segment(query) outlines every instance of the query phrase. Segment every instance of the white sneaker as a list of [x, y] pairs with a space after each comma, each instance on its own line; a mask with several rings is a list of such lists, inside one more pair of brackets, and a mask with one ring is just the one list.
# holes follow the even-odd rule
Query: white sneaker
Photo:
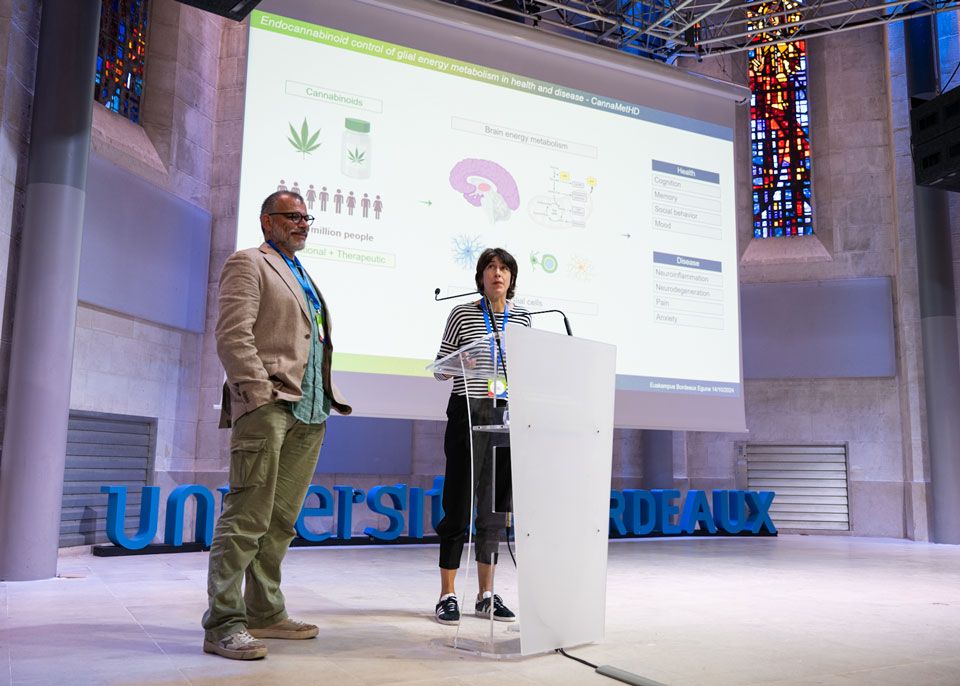
[[204, 652], [219, 655], [229, 659], [244, 660], [250, 660], [264, 658], [267, 654], [267, 646], [245, 630], [232, 634], [216, 642], [204, 640], [203, 647]]
[[319, 632], [318, 626], [293, 619], [289, 617], [270, 626], [257, 628], [252, 627], [248, 629], [249, 634], [256, 638], [293, 639], [309, 639], [317, 636]]

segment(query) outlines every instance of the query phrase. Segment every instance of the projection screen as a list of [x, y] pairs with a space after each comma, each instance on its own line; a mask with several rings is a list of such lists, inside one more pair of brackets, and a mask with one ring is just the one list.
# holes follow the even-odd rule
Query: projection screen
[[[560, 309], [567, 313], [575, 335], [617, 345], [617, 427], [744, 431], [735, 215], [734, 110], [748, 94], [743, 88], [429, 0], [266, 0], [250, 18], [237, 248], [260, 245], [259, 206], [266, 194], [281, 188], [300, 192], [316, 219], [301, 259], [332, 308], [335, 379], [361, 416], [442, 419], [450, 384], [435, 381], [423, 368], [435, 356], [448, 312], [456, 301], [434, 302], [436, 287], [445, 295], [472, 291], [476, 258], [485, 247], [503, 246], [520, 262], [515, 302], [531, 310]], [[560, 317], [548, 313], [534, 317], [535, 327], [562, 332]]]

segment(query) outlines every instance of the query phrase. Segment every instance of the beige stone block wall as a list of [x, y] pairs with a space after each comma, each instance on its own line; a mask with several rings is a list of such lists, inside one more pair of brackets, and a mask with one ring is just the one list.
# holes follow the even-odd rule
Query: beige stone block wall
[[929, 541], [930, 504], [927, 497], [929, 482], [929, 457], [926, 444], [926, 423], [923, 378], [923, 359], [920, 320], [915, 224], [913, 213], [913, 174], [910, 144], [909, 107], [907, 95], [902, 25], [890, 26], [885, 35], [889, 89], [890, 136], [893, 142], [890, 155], [894, 179], [894, 206], [897, 274], [894, 281], [898, 364], [898, 373], [901, 383], [899, 397], [901, 406], [904, 468], [904, 515], [907, 537]]
[[[216, 193], [219, 164], [215, 164], [216, 120], [221, 84], [221, 39], [226, 27], [235, 24], [171, 0], [154, 0], [151, 11], [141, 125], [134, 124], [95, 103], [92, 151], [132, 173], [214, 214], [215, 222], [222, 223], [223, 210]], [[195, 482], [197, 470], [209, 466], [198, 458], [198, 447], [207, 445], [198, 429], [201, 418], [209, 419], [200, 408], [210, 409], [220, 399], [202, 391], [204, 364], [204, 335], [178, 330], [81, 304], [78, 309], [71, 406], [76, 409], [155, 417], [157, 421], [156, 451], [153, 483], [162, 487], [164, 498], [178, 484]], [[187, 520], [192, 522], [193, 504], [187, 506]], [[160, 538], [165, 508], [162, 504]]]
[[[683, 448], [675, 451], [677, 484], [696, 489], [744, 487], [737, 479], [737, 446], [739, 442], [800, 443], [843, 443], [849, 445], [852, 534], [927, 539], [920, 344], [912, 212], [903, 207], [909, 184], [909, 133], [901, 64], [887, 54], [886, 28], [874, 28], [819, 38], [808, 42], [815, 238], [769, 239], [761, 242], [752, 239], [751, 206], [738, 195], [742, 283], [890, 276], [894, 280], [894, 313], [898, 361], [897, 376], [891, 379], [753, 380], [744, 384], [748, 434], [688, 433], [679, 440]], [[745, 65], [735, 64], [736, 56], [718, 60], [709, 73], [724, 77], [745, 74]], [[738, 163], [749, 164], [738, 149]]]
[[689, 488], [747, 488], [744, 467], [740, 465], [738, 448], [741, 443], [807, 444], [847, 445], [851, 533], [858, 535], [905, 537], [909, 533], [905, 527], [904, 463], [901, 448], [903, 442], [897, 379], [805, 379], [773, 381], [749, 381], [745, 384], [748, 433], [713, 433], [687, 432], [686, 437]]
[[[206, 324], [199, 359], [200, 378], [199, 385], [200, 402], [197, 417], [197, 438], [195, 470], [212, 478], [214, 474], [221, 474], [220, 483], [225, 483], [229, 462], [229, 431], [218, 429], [220, 400], [224, 373], [218, 357], [213, 334], [218, 313], [218, 281], [224, 262], [235, 250], [238, 221], [237, 208], [243, 125], [243, 101], [246, 71], [246, 42], [247, 24], [224, 21], [220, 27], [217, 96], [213, 111], [214, 133], [212, 148], [216, 162], [210, 180], [210, 207], [214, 218], [211, 242], [211, 256], [208, 287]], [[242, 220], [257, 221], [256, 216]]]
[[121, 316], [89, 306], [79, 305], [77, 315], [73, 377], [71, 387], [71, 409], [152, 417], [157, 419], [156, 450], [154, 468], [156, 472], [193, 471], [196, 435], [197, 396], [196, 391], [199, 336], [148, 322]]
[[[147, 83], [158, 83], [144, 109], [144, 126], [138, 126], [94, 103], [92, 150], [130, 172], [207, 209], [212, 166], [212, 124], [205, 127], [201, 113], [215, 102], [218, 62], [220, 21], [197, 10], [183, 8], [172, 0], [155, 0], [151, 44], [156, 50], [148, 62]], [[157, 417], [156, 484], [169, 481], [167, 474], [178, 475], [176, 481], [192, 472], [195, 453], [199, 382], [200, 336], [80, 304], [78, 308], [71, 399], [73, 409]], [[0, 274], [6, 295], [0, 302], [0, 395], [5, 400], [13, 308], [16, 294], [17, 251], [23, 218], [23, 190], [26, 179], [30, 121], [41, 3], [0, 0]], [[201, 81], [188, 95], [177, 83], [176, 70], [193, 72]], [[176, 38], [177, 56], [165, 56], [170, 33], [179, 34], [182, 25], [184, 37]], [[189, 158], [174, 155], [182, 142], [193, 153]], [[203, 35], [186, 30], [187, 26], [203, 28]], [[175, 86], [165, 92], [164, 79]], [[164, 26], [165, 21], [176, 21], [176, 27]]]

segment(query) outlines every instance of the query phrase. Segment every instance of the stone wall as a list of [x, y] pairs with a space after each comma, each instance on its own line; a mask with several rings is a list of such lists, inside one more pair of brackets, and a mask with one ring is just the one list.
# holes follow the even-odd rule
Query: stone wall
[[[207, 301], [207, 319], [201, 353], [200, 404], [198, 421], [195, 470], [197, 482], [213, 487], [225, 484], [229, 463], [229, 432], [218, 428], [221, 394], [224, 372], [217, 356], [213, 332], [218, 312], [218, 281], [224, 262], [235, 250], [238, 220], [236, 202], [239, 196], [240, 154], [242, 143], [246, 61], [246, 45], [247, 23], [225, 22], [221, 36], [221, 77], [216, 105], [214, 149], [217, 162], [212, 181], [212, 208], [214, 217]], [[258, 221], [254, 216], [245, 221]]]
[[897, 239], [897, 277], [896, 281], [898, 366], [902, 387], [900, 393], [903, 438], [902, 450], [904, 465], [905, 516], [911, 537], [921, 540], [929, 540], [929, 504], [927, 494], [929, 483], [929, 460], [925, 439], [925, 404], [923, 394], [923, 362], [918, 289], [915, 225], [913, 210], [913, 175], [910, 145], [909, 106], [906, 85], [902, 23], [889, 27], [886, 38], [891, 138], [891, 160], [895, 198], [895, 235]]
[[[197, 10], [187, 9], [172, 0], [156, 0], [153, 4], [150, 57], [147, 78], [152, 85], [144, 111], [144, 126], [138, 126], [94, 103], [91, 151], [191, 202], [206, 208], [213, 155], [202, 150], [211, 148], [212, 124], [204, 130], [200, 112], [216, 93], [218, 41], [212, 54], [207, 46], [211, 31], [218, 35], [220, 22]], [[80, 304], [78, 308], [71, 396], [72, 409], [154, 417], [158, 419], [154, 483], [167, 487], [192, 475], [195, 450], [200, 336]], [[19, 238], [23, 222], [23, 192], [26, 181], [32, 94], [34, 84], [41, 3], [35, 2], [0, 0], [0, 206], [0, 271], [5, 292], [0, 307], [0, 399], [5, 399], [16, 285]], [[207, 61], [192, 73], [208, 76], [203, 86], [186, 93], [190, 78], [176, 78], [177, 60], [196, 59], [199, 54]], [[172, 44], [184, 53], [178, 58], [164, 53]], [[165, 71], [171, 88], [164, 88]]]
[[[815, 237], [753, 240], [750, 203], [738, 198], [742, 283], [758, 283], [889, 276], [894, 282], [894, 313], [898, 361], [897, 376], [890, 379], [789, 379], [749, 380], [745, 385], [747, 434], [686, 433], [676, 459], [686, 470], [677, 474], [678, 487], [705, 488], [746, 487], [738, 479], [738, 445], [744, 443], [848, 444], [852, 534], [927, 539], [925, 471], [910, 468], [922, 465], [923, 455], [915, 254], [911, 233], [903, 230], [904, 213], [898, 193], [903, 181], [894, 171], [894, 149], [901, 151], [908, 132], [893, 129], [897, 112], [906, 113], [902, 95], [892, 91], [887, 57], [885, 28], [873, 28], [822, 37], [808, 43]], [[734, 57], [721, 59], [711, 72], [746, 74]], [[739, 163], [750, 164], [738, 149]]]
[[[221, 39], [226, 20], [170, 0], [155, 0], [151, 4], [141, 125], [135, 124], [95, 103], [92, 151], [169, 192], [213, 213], [217, 212], [214, 191], [217, 167], [214, 163], [215, 125], [219, 96]], [[202, 349], [203, 336], [80, 304], [78, 314], [71, 407], [76, 409], [156, 417], [158, 422], [154, 483], [166, 490], [195, 480]]]

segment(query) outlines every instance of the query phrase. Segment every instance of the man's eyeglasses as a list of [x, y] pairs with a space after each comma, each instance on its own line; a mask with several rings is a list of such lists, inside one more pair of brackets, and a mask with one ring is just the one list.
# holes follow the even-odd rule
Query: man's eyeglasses
[[301, 220], [306, 222], [309, 226], [314, 222], [315, 217], [311, 215], [303, 214], [299, 212], [272, 212], [267, 214], [270, 216], [282, 216], [298, 224], [299, 224]]

